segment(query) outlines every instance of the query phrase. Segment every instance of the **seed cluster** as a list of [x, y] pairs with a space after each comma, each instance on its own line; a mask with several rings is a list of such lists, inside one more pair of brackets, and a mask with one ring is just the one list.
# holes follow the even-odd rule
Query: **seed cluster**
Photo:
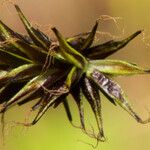
[[[119, 105], [131, 115], [137, 122], [144, 123], [150, 122], [150, 118], [143, 120], [133, 110], [128, 101], [122, 89], [116, 82], [111, 79], [111, 76], [121, 76], [143, 74], [149, 74], [150, 70], [142, 68], [135, 64], [120, 60], [110, 60], [106, 58], [124, 47], [134, 38], [142, 32], [139, 30], [125, 39], [118, 41], [111, 40], [104, 43], [95, 45], [93, 44], [99, 21], [97, 20], [91, 31], [86, 34], [81, 34], [67, 38], [64, 38], [57, 28], [53, 27], [52, 30], [57, 38], [54, 41], [38, 29], [34, 28], [26, 18], [18, 6], [14, 5], [20, 18], [28, 33], [28, 35], [23, 35], [12, 30], [1, 21], [0, 22], [0, 97], [0, 104], [1, 106], [0, 113], [4, 114], [11, 107], [16, 105], [21, 106], [29, 102], [34, 101], [35, 103], [31, 109], [33, 111], [38, 110], [38, 112], [31, 123], [20, 123], [26, 126], [30, 126], [36, 124], [49, 108], [56, 108], [61, 104], [63, 104], [69, 121], [73, 124], [73, 120], [70, 107], [68, 103], [68, 95], [72, 95], [73, 99], [77, 105], [79, 113], [80, 121], [79, 127], [84, 133], [93, 138], [97, 139], [97, 141], [105, 141], [105, 137], [103, 129], [103, 122], [101, 108], [102, 108], [101, 101], [101, 92], [107, 97], [109, 101], [115, 105]], [[87, 100], [93, 112], [97, 124], [98, 132], [93, 131], [93, 129], [89, 130], [85, 122], [84, 113], [83, 98]]]

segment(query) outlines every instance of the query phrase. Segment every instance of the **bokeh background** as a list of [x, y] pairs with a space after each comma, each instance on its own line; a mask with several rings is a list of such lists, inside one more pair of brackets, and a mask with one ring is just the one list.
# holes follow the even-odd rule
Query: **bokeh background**
[[[65, 36], [69, 36], [83, 32], [89, 31], [94, 23], [94, 21], [102, 15], [109, 15], [115, 17], [120, 17], [124, 19], [118, 20], [119, 30], [112, 20], [105, 21], [101, 21], [99, 29], [100, 31], [107, 32], [117, 36], [125, 37], [140, 29], [144, 29], [144, 33], [147, 38], [150, 34], [149, 30], [150, 30], [150, 0], [68, 0], [18, 0], [16, 2], [21, 8], [26, 16], [30, 19], [33, 24], [38, 26], [49, 35], [53, 36], [49, 27], [54, 26], [58, 27]], [[24, 121], [25, 116], [29, 116], [27, 110], [30, 106], [30, 104], [23, 107], [15, 107], [6, 114], [6, 119], [8, 122], [5, 133], [5, 144], [3, 144], [2, 136], [0, 136], [0, 150], [51, 150], [49, 149], [58, 150], [92, 150], [93, 148], [84, 142], [95, 144], [95, 140], [91, 139], [85, 135], [79, 130], [71, 126], [67, 119], [67, 118], [62, 105], [55, 109], [50, 109], [37, 125], [29, 128], [25, 128], [11, 124], [11, 121]], [[121, 108], [113, 106], [104, 97], [102, 101], [103, 105], [103, 117], [105, 134], [107, 138], [106, 143], [100, 143], [96, 150], [149, 150], [150, 144], [150, 124], [144, 125], [139, 124], [125, 112]], [[144, 76], [124, 77], [120, 77], [116, 79], [120, 84], [128, 95], [130, 101], [133, 105], [138, 113], [144, 118], [148, 117], [148, 112], [150, 109], [150, 76], [146, 75]], [[143, 39], [144, 35], [141, 34], [133, 41], [121, 51], [110, 57], [112, 59], [120, 59], [139, 64], [144, 67], [150, 67], [150, 53], [149, 40], [148, 38], [144, 44]], [[25, 31], [11, 3], [11, 2], [0, 0], [0, 18], [6, 23], [14, 29], [25, 34]], [[85, 107], [87, 115], [87, 123], [94, 123], [92, 113], [89, 108], [89, 107], [85, 102]], [[78, 120], [78, 111], [70, 96], [70, 104], [73, 112], [75, 120]], [[102, 36], [98, 37], [103, 40], [108, 39]], [[124, 28], [124, 35], [123, 31]]]

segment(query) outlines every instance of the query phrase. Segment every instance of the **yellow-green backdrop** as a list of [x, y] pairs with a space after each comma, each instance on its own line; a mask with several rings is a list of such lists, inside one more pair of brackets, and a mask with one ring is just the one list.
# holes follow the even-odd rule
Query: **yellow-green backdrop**
[[[59, 28], [63, 34], [67, 36], [88, 31], [94, 23], [94, 21], [102, 15], [109, 15], [115, 17], [120, 17], [124, 19], [118, 21], [118, 25], [120, 28], [120, 32], [116, 27], [114, 23], [110, 20], [101, 22], [99, 29], [100, 31], [109, 32], [124, 37], [140, 29], [144, 29], [144, 32], [148, 37], [150, 28], [150, 0], [18, 0], [16, 2], [21, 8], [27, 17], [31, 20], [33, 24], [37, 24], [50, 35], [53, 35], [50, 31], [50, 26], [55, 26]], [[48, 111], [38, 124], [28, 129], [17, 126], [13, 126], [11, 122], [6, 125], [5, 138], [5, 145], [2, 144], [2, 137], [1, 135], [0, 150], [92, 150], [93, 148], [84, 142], [95, 144], [95, 140], [89, 138], [80, 131], [81, 130], [76, 129], [69, 124], [62, 106], [59, 106], [56, 110], [52, 109]], [[106, 143], [100, 143], [96, 150], [150, 150], [150, 124], [144, 125], [139, 124], [120, 108], [112, 105], [103, 97], [103, 112], [104, 128], [107, 139]], [[146, 76], [124, 77], [120, 77], [116, 79], [127, 93], [131, 103], [133, 104], [137, 112], [143, 117], [147, 117], [150, 109], [150, 78], [147, 74]], [[148, 45], [149, 40], [147, 38], [147, 45], [143, 41], [143, 35], [141, 35], [121, 51], [111, 57], [111, 59], [121, 59], [140, 64], [142, 66], [146, 67], [150, 66], [150, 48]], [[25, 31], [22, 26], [12, 5], [6, 1], [0, 0], [0, 18], [6, 23], [14, 29], [25, 34]], [[24, 120], [25, 116], [27, 116], [27, 108], [32, 105], [29, 104], [23, 107], [15, 107], [6, 114], [6, 121], [20, 120]], [[87, 123], [93, 123], [92, 113], [85, 102], [85, 107], [87, 115]], [[71, 107], [74, 113], [74, 118], [77, 119], [77, 109], [70, 97]], [[122, 28], [125, 32], [122, 36]]]

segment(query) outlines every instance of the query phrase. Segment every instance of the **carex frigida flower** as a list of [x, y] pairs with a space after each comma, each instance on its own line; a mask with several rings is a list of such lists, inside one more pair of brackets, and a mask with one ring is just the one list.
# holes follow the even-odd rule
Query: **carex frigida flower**
[[[105, 141], [104, 135], [101, 110], [101, 100], [100, 96], [102, 92], [112, 104], [121, 106], [125, 110], [138, 122], [143, 124], [150, 122], [150, 117], [146, 120], [142, 120], [132, 108], [128, 102], [126, 96], [121, 88], [111, 77], [118, 76], [124, 76], [140, 74], [146, 74], [150, 73], [150, 69], [144, 69], [133, 63], [126, 62], [121, 60], [111, 60], [106, 58], [124, 47], [134, 38], [142, 32], [139, 30], [125, 39], [118, 41], [111, 40], [102, 44], [93, 45], [94, 38], [98, 27], [98, 19], [96, 22], [91, 31], [86, 34], [81, 34], [67, 38], [64, 38], [62, 34], [54, 27], [52, 29], [56, 37], [54, 41], [38, 29], [34, 28], [25, 17], [18, 6], [15, 5], [18, 14], [28, 33], [28, 35], [23, 35], [13, 31], [0, 20], [0, 68], [1, 72], [0, 77], [0, 100], [1, 108], [0, 112], [3, 114], [13, 106], [17, 105], [21, 106], [31, 101], [36, 101], [31, 111], [38, 110], [38, 112], [34, 119], [31, 123], [24, 123], [24, 125], [28, 126], [36, 124], [50, 107], [56, 108], [58, 105], [63, 104], [69, 121], [72, 123], [72, 119], [71, 110], [68, 104], [68, 95], [72, 95], [73, 99], [76, 103], [78, 108], [80, 120], [80, 128], [88, 135], [100, 141]], [[91, 132], [86, 128], [84, 116], [83, 98], [87, 100], [94, 114], [98, 129], [98, 133]]]

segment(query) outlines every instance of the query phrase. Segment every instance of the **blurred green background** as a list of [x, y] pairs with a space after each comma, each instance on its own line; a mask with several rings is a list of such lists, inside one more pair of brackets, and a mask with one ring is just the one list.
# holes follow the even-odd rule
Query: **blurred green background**
[[[16, 2], [21, 8], [26, 16], [31, 20], [34, 25], [37, 25], [47, 33], [52, 36], [50, 29], [51, 25], [58, 27], [64, 35], [68, 36], [82, 32], [89, 31], [94, 23], [94, 21], [102, 15], [109, 15], [115, 17], [122, 17], [124, 20], [119, 20], [118, 25], [120, 29], [119, 31], [111, 20], [101, 22], [100, 25], [99, 30], [105, 32], [109, 32], [112, 34], [125, 37], [140, 29], [144, 29], [144, 32], [147, 36], [150, 35], [150, 19], [149, 15], [150, 11], [150, 0], [69, 0], [18, 0]], [[6, 114], [6, 119], [9, 123], [6, 125], [5, 138], [5, 145], [3, 145], [2, 138], [0, 138], [0, 150], [48, 150], [52, 149], [57, 150], [92, 150], [93, 148], [84, 142], [95, 144], [95, 140], [89, 138], [80, 131], [71, 126], [68, 121], [62, 105], [55, 109], [50, 109], [40, 121], [39, 123], [32, 127], [28, 128], [24, 128], [20, 126], [13, 125], [10, 121], [24, 121], [25, 116], [27, 116], [27, 109], [32, 105], [30, 104], [23, 107], [15, 107]], [[104, 97], [102, 101], [103, 105], [103, 117], [105, 134], [107, 138], [106, 143], [100, 143], [96, 150], [129, 150], [133, 149], [140, 150], [149, 150], [150, 144], [150, 124], [144, 125], [139, 124], [125, 112], [121, 108], [113, 106]], [[125, 77], [120, 77], [116, 79], [127, 94], [136, 111], [144, 118], [148, 117], [148, 110], [150, 110], [150, 77], [146, 74], [145, 76]], [[144, 67], [150, 66], [150, 48], [148, 45], [148, 38], [145, 44], [142, 40], [144, 36], [140, 35], [126, 47], [121, 51], [111, 57], [111, 59], [121, 59], [137, 63]], [[11, 4], [2, 0], [0, 0], [0, 18], [6, 23], [14, 29], [25, 34], [25, 31], [18, 18], [15, 10]], [[94, 123], [92, 113], [85, 102], [85, 106], [87, 117], [87, 123]], [[77, 108], [70, 97], [70, 104], [73, 112], [75, 120], [78, 120], [78, 115]], [[126, 30], [122, 36], [122, 29]]]

